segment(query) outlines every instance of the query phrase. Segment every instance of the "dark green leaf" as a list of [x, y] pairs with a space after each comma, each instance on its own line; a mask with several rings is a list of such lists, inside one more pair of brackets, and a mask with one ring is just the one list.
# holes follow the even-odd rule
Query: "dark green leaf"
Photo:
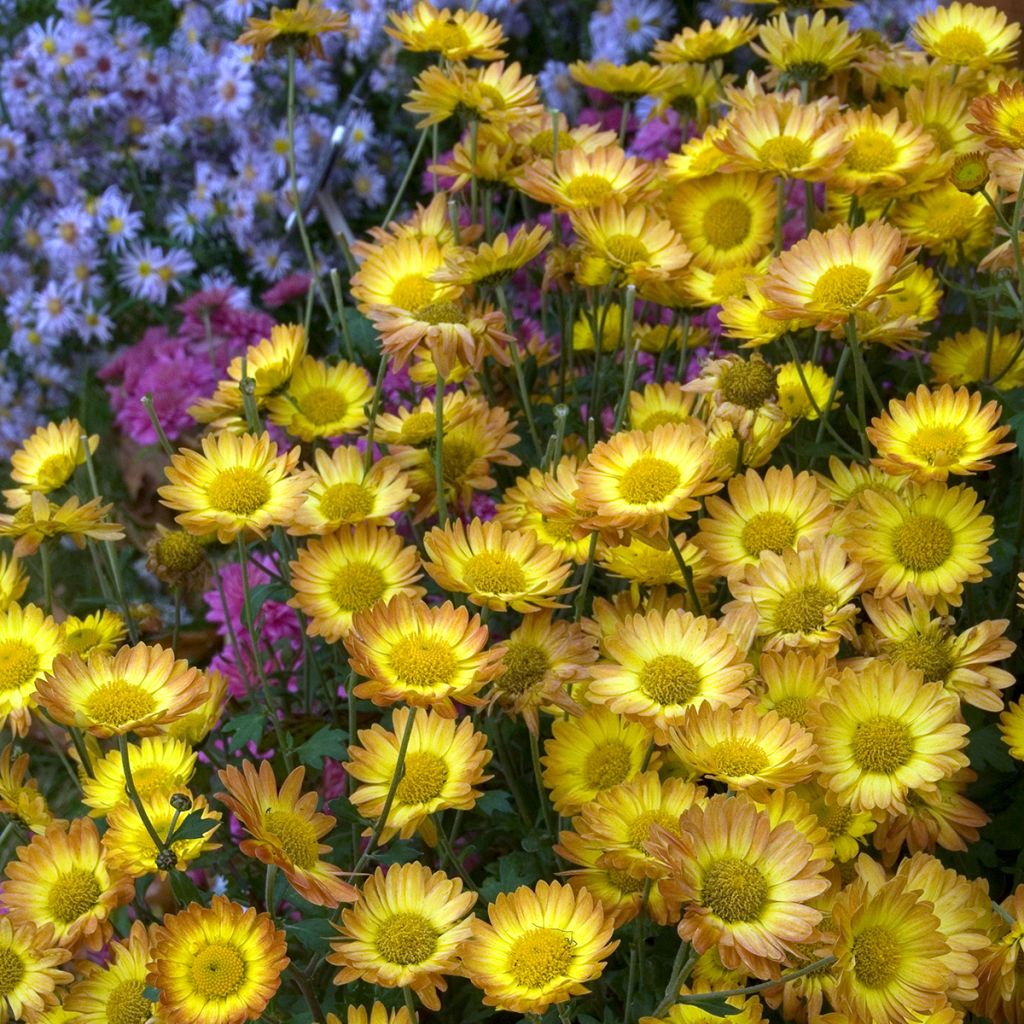
[[179, 871], [171, 871], [169, 877], [172, 893], [182, 906], [187, 906], [190, 902], [205, 903], [203, 894], [186, 873]]
[[688, 996], [686, 1000], [686, 1005], [693, 1006], [715, 1017], [727, 1017], [741, 1014], [742, 1009], [729, 1005], [724, 999], [711, 997], [705, 998], [695, 998]]
[[307, 918], [297, 922], [289, 922], [287, 929], [289, 939], [296, 940], [309, 951], [318, 954], [327, 952], [329, 939], [337, 935], [336, 931], [330, 921], [325, 918]]
[[266, 715], [262, 712], [251, 712], [244, 714], [227, 718], [224, 722], [222, 727], [224, 731], [231, 735], [230, 749], [234, 751], [252, 742], [258, 741], [264, 734], [266, 723]]
[[340, 729], [329, 727], [324, 727], [317, 732], [296, 749], [301, 763], [317, 770], [322, 769], [324, 757], [339, 759], [345, 756], [347, 740], [347, 733]]
[[514, 813], [514, 809], [509, 792], [502, 790], [493, 790], [485, 793], [476, 801], [476, 810], [486, 816], [508, 813]]
[[181, 820], [172, 837], [172, 842], [201, 838], [219, 827], [220, 822], [204, 816], [204, 811], [196, 809], [192, 811]]

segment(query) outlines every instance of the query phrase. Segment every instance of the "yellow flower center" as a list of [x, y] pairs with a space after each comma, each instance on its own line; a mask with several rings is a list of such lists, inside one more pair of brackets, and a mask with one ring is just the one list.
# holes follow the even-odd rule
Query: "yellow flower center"
[[851, 742], [851, 753], [858, 766], [868, 773], [891, 774], [908, 762], [914, 751], [913, 740], [907, 727], [895, 718], [888, 716], [880, 716], [857, 724]]
[[586, 173], [577, 176], [567, 182], [564, 188], [565, 195], [574, 205], [583, 206], [598, 205], [613, 194], [613, 187], [609, 180], [597, 174]]
[[36, 479], [40, 490], [47, 492], [57, 489], [66, 483], [74, 471], [76, 464], [74, 459], [66, 453], [50, 455], [39, 465], [36, 475]]
[[955, 664], [951, 638], [942, 635], [932, 634], [914, 634], [887, 647], [887, 653], [894, 659], [922, 672], [926, 682], [945, 682]]
[[[16, 511], [13, 518], [13, 522], [15, 526], [23, 528], [29, 527], [35, 523], [34, 511], [31, 504], [26, 504]], [[50, 502], [49, 509], [49, 516], [52, 516], [54, 505]]]
[[814, 304], [827, 310], [850, 310], [856, 308], [868, 291], [872, 278], [868, 271], [853, 264], [842, 264], [831, 267], [822, 274], [814, 286], [811, 297]]
[[413, 315], [418, 320], [435, 326], [442, 324], [455, 324], [464, 325], [466, 321], [465, 316], [460, 306], [451, 301], [445, 300], [426, 304], [415, 311]]
[[927, 228], [931, 235], [941, 239], [966, 240], [979, 221], [977, 209], [972, 198], [968, 195], [958, 194], [945, 198], [943, 206], [939, 209], [932, 209], [929, 214]]
[[179, 779], [175, 773], [163, 764], [150, 764], [140, 767], [133, 763], [131, 765], [133, 782], [138, 793], [144, 799], [169, 787], [173, 788], [185, 780]]
[[550, 661], [546, 651], [536, 643], [520, 640], [510, 640], [506, 645], [502, 661], [505, 671], [496, 679], [496, 686], [505, 693], [519, 695], [530, 691], [542, 682], [550, 667]]
[[634, 235], [619, 234], [608, 237], [605, 242], [606, 250], [615, 261], [624, 265], [630, 265], [635, 263], [646, 262], [649, 258], [649, 252], [641, 240]]
[[746, 263], [720, 270], [714, 275], [710, 291], [712, 297], [717, 303], [731, 296], [742, 297], [746, 292], [746, 279], [752, 275], [753, 268]]
[[443, 439], [442, 450], [442, 466], [444, 478], [447, 482], [458, 485], [462, 483], [468, 471], [481, 454], [477, 446], [464, 439], [451, 437]]
[[583, 780], [588, 787], [600, 791], [604, 791], [627, 780], [632, 766], [631, 750], [620, 740], [607, 740], [600, 743], [587, 753], [582, 766]]
[[368, 517], [373, 509], [374, 501], [373, 496], [360, 484], [348, 482], [329, 486], [319, 498], [319, 510], [324, 519], [332, 522], [357, 523]]
[[0, 692], [16, 690], [33, 682], [39, 673], [40, 660], [38, 652], [29, 645], [17, 640], [8, 640], [0, 644]]
[[749, 775], [756, 775], [770, 765], [769, 759], [762, 748], [751, 740], [741, 737], [724, 741], [714, 746], [709, 753], [708, 762], [715, 774], [733, 778]]
[[95, 723], [115, 728], [140, 721], [153, 713], [157, 706], [153, 695], [142, 686], [122, 680], [113, 680], [97, 687], [87, 698], [84, 703], [84, 709], [88, 718]]
[[413, 274], [400, 278], [393, 286], [390, 300], [390, 304], [407, 310], [417, 310], [430, 304], [434, 299], [438, 287], [421, 274]]
[[89, 627], [84, 627], [66, 633], [64, 644], [66, 650], [81, 654], [86, 653], [103, 641], [103, 637], [97, 629]]
[[318, 839], [314, 828], [307, 819], [288, 811], [276, 809], [265, 813], [263, 820], [264, 827], [268, 833], [278, 840], [286, 855], [297, 868], [311, 869], [319, 859]]
[[21, 957], [11, 948], [0, 949], [0, 999], [7, 997], [15, 990], [22, 980], [25, 974], [25, 964]]
[[471, 41], [464, 28], [457, 24], [437, 20], [432, 22], [421, 31], [420, 36], [422, 43], [427, 49], [435, 52], [446, 53], [452, 50], [463, 49], [469, 46]]
[[507, 971], [521, 988], [542, 989], [557, 979], [565, 976], [572, 962], [576, 943], [570, 932], [552, 928], [538, 927], [516, 939], [508, 951]]
[[628, 872], [618, 869], [605, 869], [608, 882], [623, 895], [632, 895], [642, 892], [645, 883], [642, 879], [631, 876]]
[[653, 431], [658, 426], [683, 422], [689, 418], [687, 413], [680, 410], [660, 410], [648, 414], [639, 419], [635, 424], [637, 428], [647, 432]]
[[796, 589], [782, 596], [778, 605], [775, 616], [775, 623], [778, 630], [784, 633], [811, 633], [825, 628], [825, 611], [836, 603], [837, 593], [819, 585], [811, 585]]
[[407, 418], [402, 425], [400, 433], [400, 439], [401, 443], [413, 446], [419, 446], [432, 439], [435, 433], [435, 416], [434, 411], [414, 413]]
[[236, 947], [222, 943], [210, 943], [194, 957], [191, 969], [191, 975], [195, 991], [207, 1000], [225, 999], [237, 994], [245, 982], [247, 970], [246, 962]]
[[807, 699], [797, 696], [787, 696], [775, 703], [774, 709], [779, 715], [799, 724], [804, 724], [808, 709]]
[[924, 427], [917, 431], [909, 441], [908, 446], [913, 455], [929, 465], [943, 467], [951, 465], [957, 461], [966, 447], [967, 439], [962, 428], [954, 426], [939, 426]]
[[199, 538], [182, 531], [173, 531], [164, 535], [157, 540], [154, 547], [154, 554], [157, 561], [169, 570], [180, 573], [188, 572], [196, 568], [205, 557], [205, 549]]
[[413, 912], [403, 912], [391, 915], [381, 924], [376, 936], [375, 943], [377, 950], [383, 959], [390, 963], [404, 966], [423, 963], [435, 954], [438, 942], [438, 933], [430, 920], [423, 915]]
[[695, 665], [684, 658], [674, 655], [660, 655], [647, 662], [639, 673], [638, 686], [642, 693], [657, 703], [663, 705], [684, 705], [690, 703], [701, 691], [701, 674]]
[[777, 370], [761, 359], [753, 359], [749, 361], [733, 360], [720, 372], [718, 385], [724, 399], [729, 403], [750, 409], [756, 409], [777, 396]]
[[234, 467], [219, 472], [208, 487], [208, 499], [212, 508], [239, 516], [251, 516], [267, 502], [271, 495], [270, 485], [262, 474], [252, 469], [244, 467]]
[[450, 684], [458, 668], [458, 661], [449, 643], [420, 635], [405, 636], [396, 642], [389, 655], [391, 668], [398, 682], [403, 685], [423, 690], [432, 690]]
[[853, 970], [859, 984], [871, 989], [885, 988], [899, 973], [901, 962], [901, 944], [891, 931], [881, 926], [872, 926], [859, 933], [854, 939], [852, 946]]
[[840, 805], [828, 809], [827, 813], [821, 822], [823, 826], [831, 839], [845, 834], [852, 822], [853, 813], [850, 807]]
[[651, 504], [664, 501], [680, 483], [681, 475], [679, 469], [668, 461], [650, 456], [644, 456], [639, 459], [623, 473], [620, 484], [620, 493], [623, 499], [630, 504], [637, 505]]
[[144, 997], [144, 981], [131, 979], [123, 982], [111, 991], [105, 1007], [105, 1020], [110, 1024], [146, 1024], [153, 1015], [153, 1004]]
[[497, 594], [514, 594], [521, 593], [525, 590], [527, 582], [523, 569], [512, 557], [500, 552], [485, 551], [471, 557], [465, 564], [463, 574], [465, 581], [474, 592]]
[[362, 562], [352, 562], [339, 568], [332, 579], [329, 590], [330, 595], [341, 611], [354, 612], [370, 607], [383, 597], [386, 585], [382, 572], [373, 564]]
[[449, 767], [443, 759], [432, 753], [425, 751], [408, 753], [405, 759], [404, 774], [396, 789], [396, 796], [401, 804], [424, 804], [436, 799], [441, 795], [449, 775]]
[[946, 562], [953, 550], [954, 535], [951, 529], [941, 520], [931, 515], [915, 514], [906, 519], [894, 532], [892, 542], [894, 555], [903, 566], [915, 572], [926, 572], [936, 570]]
[[651, 827], [655, 825], [661, 826], [677, 835], [679, 834], [679, 826], [678, 819], [663, 811], [647, 810], [638, 815], [628, 826], [628, 840], [631, 848], [645, 853], [644, 845], [650, 838]]
[[46, 906], [49, 917], [60, 925], [68, 925], [74, 922], [94, 908], [102, 895], [102, 890], [94, 872], [83, 869], [75, 869], [68, 872], [60, 874], [50, 886]]
[[[954, 186], [964, 192], [971, 193], [981, 188], [989, 178], [989, 170], [986, 156], [982, 153], [970, 152], [957, 156], [949, 172], [949, 179]], [[1024, 145], [1024, 130], [1018, 136], [1020, 145]], [[1024, 129], [1024, 119], [1021, 119], [1020, 129]]]
[[759, 148], [758, 153], [759, 158], [767, 167], [785, 170], [792, 170], [808, 163], [812, 155], [811, 146], [806, 142], [793, 136], [782, 135], [769, 139]]
[[[552, 129], [548, 128], [535, 134], [529, 142], [529, 147], [535, 154], [549, 158], [553, 156], [555, 135]], [[558, 131], [558, 153], [564, 152], [576, 148], [576, 141], [573, 136], [565, 132]]]
[[325, 386], [310, 389], [298, 399], [298, 407], [301, 414], [316, 426], [322, 426], [337, 422], [347, 414], [350, 405], [347, 399], [337, 388]]
[[890, 136], [882, 132], [868, 129], [855, 134], [851, 141], [852, 145], [845, 158], [847, 165], [855, 171], [866, 174], [878, 173], [894, 163], [898, 155], [898, 149]]
[[741, 534], [741, 543], [748, 554], [756, 557], [766, 550], [779, 553], [793, 545], [797, 534], [796, 525], [791, 517], [780, 512], [766, 511], [754, 515], [745, 525]]
[[979, 32], [966, 26], [960, 25], [947, 32], [934, 44], [933, 49], [942, 59], [958, 64], [968, 64], [973, 60], [983, 56], [987, 53], [987, 46], [985, 40]]
[[704, 213], [702, 220], [703, 233], [711, 247], [722, 251], [732, 249], [746, 241], [749, 236], [753, 218], [749, 204], [736, 197], [726, 196], [717, 199], [710, 203]]
[[705, 874], [701, 894], [701, 903], [723, 921], [729, 923], [757, 920], [765, 905], [769, 891], [767, 882], [759, 869], [751, 863], [734, 858], [723, 858], [710, 866]]

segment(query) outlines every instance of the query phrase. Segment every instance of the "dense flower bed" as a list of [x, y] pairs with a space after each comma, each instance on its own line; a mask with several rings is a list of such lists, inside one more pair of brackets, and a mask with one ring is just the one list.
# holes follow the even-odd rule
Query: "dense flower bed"
[[703, 20], [660, 0], [592, 5], [299, 4], [263, 15], [247, 3], [185, 4], [166, 27], [118, 18], [107, 4], [61, 0], [58, 16], [17, 34], [2, 67], [6, 253], [6, 512], [0, 515], [0, 1024], [241, 1024], [245, 1021], [398, 1024], [521, 1016], [566, 1024], [700, 1024], [720, 1017], [805, 1024], [1024, 1022], [1024, 705], [1016, 689], [1024, 562], [1024, 259], [1024, 81], [1015, 66], [1021, 28], [996, 10], [967, 4], [913, 8], [905, 40], [890, 5], [756, 5]]

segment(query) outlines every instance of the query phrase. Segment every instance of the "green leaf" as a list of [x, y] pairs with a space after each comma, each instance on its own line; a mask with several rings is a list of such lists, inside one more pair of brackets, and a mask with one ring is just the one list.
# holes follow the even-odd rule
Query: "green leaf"
[[515, 813], [510, 794], [503, 790], [493, 790], [484, 793], [476, 802], [476, 810], [486, 816], [510, 813]]
[[329, 939], [335, 937], [337, 933], [329, 919], [308, 917], [296, 922], [289, 922], [286, 927], [289, 940], [295, 939], [310, 952], [319, 953], [327, 952]]
[[230, 750], [234, 751], [252, 742], [258, 741], [264, 734], [266, 723], [265, 712], [251, 712], [226, 719], [221, 728], [231, 736]]
[[695, 998], [688, 996], [685, 1001], [686, 1005], [695, 1007], [715, 1017], [727, 1017], [741, 1014], [742, 1009], [729, 1005], [724, 999], [711, 997], [705, 998]]
[[203, 894], [184, 871], [171, 871], [169, 877], [172, 893], [182, 906], [187, 906], [190, 902], [204, 903]]
[[182, 819], [171, 838], [171, 842], [193, 839], [198, 839], [210, 833], [220, 826], [220, 822], [204, 816], [204, 810], [197, 809], [192, 811]]
[[284, 584], [278, 581], [274, 581], [257, 585], [251, 588], [251, 603], [258, 622], [259, 610], [263, 604], [268, 601], [282, 603], [287, 602], [293, 595], [291, 590]]
[[143, 991], [143, 998], [151, 1002], [157, 1002], [160, 997], [160, 990], [152, 986], [146, 986]]
[[322, 769], [324, 757], [330, 757], [336, 759], [344, 756], [347, 742], [347, 733], [343, 730], [331, 727], [323, 727], [297, 748], [296, 752], [301, 763], [317, 770]]

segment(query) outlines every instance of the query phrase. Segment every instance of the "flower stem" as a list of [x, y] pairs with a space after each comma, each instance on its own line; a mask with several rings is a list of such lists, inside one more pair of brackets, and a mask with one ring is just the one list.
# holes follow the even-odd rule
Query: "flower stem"
[[156, 846], [158, 853], [167, 849], [164, 838], [157, 832], [150, 819], [135, 785], [132, 775], [127, 743], [127, 735], [123, 733], [118, 736], [118, 743], [125, 780], [125, 791], [136, 809], [143, 825]]
[[780, 176], [776, 180], [776, 217], [774, 237], [774, 253], [777, 257], [782, 252], [783, 236], [783, 229], [785, 220], [786, 198], [785, 191], [786, 179]]
[[[508, 348], [512, 362], [522, 407], [533, 444], [537, 453], [541, 454], [543, 449], [533, 416], [531, 400], [526, 384], [522, 364], [518, 350], [518, 343], [514, 338]], [[495, 289], [497, 300], [506, 321], [506, 328], [511, 328], [513, 322], [503, 284], [498, 284]]]
[[578, 621], [583, 615], [590, 585], [594, 573], [596, 549], [598, 541], [598, 532], [591, 533], [587, 560], [585, 564], [580, 589], [575, 602], [575, 620]]
[[692, 568], [686, 563], [671, 530], [671, 525], [669, 525], [667, 534], [669, 546], [678, 564], [685, 581], [687, 592], [694, 612], [698, 615], [704, 615], [703, 606], [695, 586], [695, 581]]
[[541, 813], [546, 831], [551, 835], [552, 827], [548, 796], [543, 780], [542, 768], [540, 759], [538, 735], [532, 729], [528, 729], [532, 765], [534, 777], [540, 804]]
[[461, 878], [468, 889], [474, 892], [478, 891], [476, 886], [468, 874], [460, 859], [449, 841], [448, 837], [443, 830], [440, 823], [436, 823], [437, 839], [445, 861], [451, 864]]
[[384, 217], [382, 223], [386, 225], [392, 220], [396, 213], [425, 147], [429, 133], [425, 127], [421, 132], [416, 146], [410, 159], [405, 173], [395, 196]]
[[266, 871], [264, 890], [264, 906], [266, 911], [273, 920], [275, 913], [275, 907], [274, 892], [277, 874], [277, 865], [268, 863]]
[[705, 1001], [709, 998], [720, 999], [749, 995], [781, 986], [835, 963], [837, 958], [831, 955], [819, 959], [791, 973], [784, 975], [778, 979], [766, 981], [740, 988], [682, 995], [677, 996], [674, 1002], [684, 1004]]
[[633, 936], [633, 942], [630, 950], [627, 987], [623, 1020], [625, 1024], [629, 1024], [632, 1018], [631, 1014], [637, 967], [640, 960], [646, 926], [646, 907], [652, 883], [652, 879], [648, 878], [644, 881], [639, 914], [634, 921]]
[[52, 576], [50, 556], [50, 540], [44, 540], [40, 545], [39, 550], [44, 600], [44, 609], [47, 615], [52, 615], [53, 604], [52, 595]]
[[622, 332], [625, 348], [623, 389], [614, 422], [613, 433], [618, 433], [624, 420], [635, 375], [637, 362], [637, 347], [633, 342], [633, 325], [636, 291], [635, 285], [629, 283], [624, 290], [622, 302]]
[[855, 323], [852, 316], [846, 322], [846, 333], [847, 343], [852, 355], [855, 372], [855, 387], [858, 421], [860, 428], [859, 434], [862, 453], [865, 458], [869, 456], [869, 445], [866, 433], [867, 419], [865, 393], [865, 379], [867, 372], [857, 334]]
[[447, 522], [448, 514], [445, 488], [443, 458], [444, 454], [444, 402], [445, 376], [439, 371], [436, 376], [436, 382], [434, 408], [435, 416], [435, 432], [433, 456], [438, 525], [443, 528]]
[[[169, 457], [174, 454], [174, 450], [164, 430], [154, 407], [153, 398], [151, 393], [147, 393], [140, 400], [157, 436], [159, 444], [165, 454]], [[206, 314], [206, 322], [209, 323], [209, 318]]]

